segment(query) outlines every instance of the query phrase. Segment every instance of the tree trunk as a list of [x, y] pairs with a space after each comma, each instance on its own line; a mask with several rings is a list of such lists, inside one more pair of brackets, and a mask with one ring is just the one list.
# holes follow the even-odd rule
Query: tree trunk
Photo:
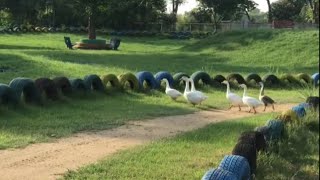
[[94, 17], [92, 13], [89, 17], [88, 22], [88, 38], [91, 39], [96, 39], [96, 34], [94, 22]]
[[268, 8], [268, 22], [271, 23], [273, 19], [272, 10], [270, 0], [267, 0]]

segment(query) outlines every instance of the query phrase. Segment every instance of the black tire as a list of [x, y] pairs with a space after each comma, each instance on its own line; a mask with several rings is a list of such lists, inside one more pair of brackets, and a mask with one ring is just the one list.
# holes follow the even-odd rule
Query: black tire
[[57, 87], [54, 82], [54, 81], [48, 78], [39, 78], [35, 80], [35, 84], [38, 89], [42, 95], [43, 92], [47, 98], [53, 100], [57, 100], [58, 98], [58, 91]]
[[270, 138], [270, 127], [266, 126], [261, 126], [263, 127], [257, 127], [254, 129], [255, 131], [260, 133], [263, 134], [265, 140], [271, 139]]
[[59, 91], [64, 95], [70, 95], [72, 92], [72, 87], [68, 78], [64, 77], [57, 77], [53, 79], [53, 81], [55, 84], [58, 90]]
[[9, 84], [10, 87], [15, 91], [18, 98], [19, 99], [21, 99], [23, 94], [23, 100], [27, 103], [33, 103], [40, 104], [41, 102], [41, 96], [39, 91], [35, 85], [34, 81], [32, 79], [24, 78], [14, 78]]
[[246, 84], [246, 82], [244, 78], [240, 74], [234, 73], [229, 75], [228, 75], [226, 79], [229, 81], [235, 81], [233, 80], [237, 81], [238, 84]]
[[259, 84], [257, 83], [262, 82], [262, 79], [258, 74], [253, 73], [249, 74], [246, 78], [246, 83], [249, 84], [250, 84], [250, 83], [253, 79], [255, 82], [255, 83]]
[[247, 159], [250, 167], [250, 174], [255, 174], [256, 170], [257, 156], [257, 150], [255, 146], [255, 145], [243, 143], [242, 142], [238, 142], [235, 146], [233, 150], [232, 151], [232, 155], [236, 155], [244, 157]]
[[214, 78], [212, 80], [217, 82], [221, 84], [222, 82], [226, 80], [227, 79], [223, 76], [221, 75], [218, 75], [214, 76]]
[[268, 140], [278, 140], [278, 139], [282, 138], [282, 137], [284, 133], [284, 123], [280, 120], [269, 120], [266, 124], [270, 129], [270, 139]]
[[218, 168], [228, 171], [235, 175], [237, 178], [238, 179], [249, 179], [250, 177], [250, 166], [248, 160], [244, 157], [236, 155], [226, 155], [221, 162]]
[[87, 87], [83, 80], [81, 79], [71, 79], [69, 80], [72, 88], [73, 92], [80, 92], [84, 93], [88, 91]]
[[310, 75], [303, 73], [299, 73], [301, 74], [297, 74], [296, 77], [300, 82], [302, 81], [307, 84], [312, 84], [313, 81]]
[[262, 150], [266, 150], [267, 146], [267, 144], [264, 137], [263, 133], [256, 131], [245, 131], [247, 132], [243, 132], [238, 139], [238, 143], [249, 144], [253, 144], [251, 145], [255, 146], [255, 147], [258, 152]]
[[302, 106], [296, 106], [292, 107], [292, 109], [297, 115], [299, 119], [300, 117], [300, 119], [304, 117], [306, 115], [306, 111], [304, 107]]
[[285, 74], [280, 77], [280, 78], [282, 82], [286, 84], [287, 83], [289, 83], [291, 85], [296, 85], [300, 84], [299, 80], [294, 77], [293, 75], [289, 74]]
[[181, 72], [174, 74], [173, 78], [174, 80], [174, 87], [178, 87], [183, 85], [183, 86], [185, 85], [184, 81], [181, 80], [182, 76], [183, 77], [191, 78], [190, 77], [188, 74]]
[[173, 87], [174, 80], [172, 76], [169, 72], [163, 71], [159, 72], [155, 74], [155, 79], [158, 85], [158, 87], [159, 89], [161, 85], [161, 81], [164, 79], [167, 79], [169, 83], [169, 86], [172, 87]]
[[87, 89], [89, 90], [93, 90], [95, 91], [104, 93], [106, 89], [105, 90], [105, 86], [102, 82], [99, 76], [95, 75], [88, 75], [86, 76], [85, 76], [83, 81], [86, 86]]
[[314, 110], [318, 110], [319, 112], [319, 97], [317, 96], [311, 96], [307, 98], [306, 103], [307, 103], [311, 106], [312, 106]]
[[9, 104], [13, 105], [17, 105], [19, 102], [19, 100], [15, 92], [12, 88], [5, 84], [0, 84], [0, 104], [5, 105], [9, 105]]
[[110, 83], [113, 88], [116, 89], [120, 89], [121, 87], [119, 80], [116, 75], [112, 74], [108, 74], [103, 76], [102, 75], [102, 79], [101, 77], [103, 83], [105, 86], [106, 88], [107, 86], [107, 84]]
[[196, 71], [198, 72], [193, 73], [190, 77], [194, 82], [195, 87], [199, 87], [199, 84], [200, 80], [201, 80], [203, 84], [210, 85], [212, 85], [212, 80], [210, 76], [210, 75], [205, 72], [201, 71]]
[[265, 75], [263, 78], [263, 81], [266, 87], [267, 86], [280, 86], [281, 84], [281, 82], [278, 77], [272, 74], [267, 74], [269, 75]]
[[216, 169], [211, 169], [205, 173], [205, 174], [202, 178], [201, 180], [238, 180], [238, 179], [235, 175], [228, 171], [218, 168]]
[[126, 74], [119, 75], [118, 77], [120, 84], [123, 89], [125, 89], [127, 81], [129, 84], [130, 89], [134, 91], [138, 91], [139, 89], [139, 84], [138, 80], [134, 74], [130, 73], [126, 73]]
[[137, 78], [139, 83], [139, 88], [142, 89], [140, 90], [145, 89], [144, 84], [146, 81], [147, 88], [154, 89], [155, 89], [159, 86], [156, 81], [152, 73], [151, 73], [147, 71], [140, 71], [142, 72], [138, 72], [136, 75]]

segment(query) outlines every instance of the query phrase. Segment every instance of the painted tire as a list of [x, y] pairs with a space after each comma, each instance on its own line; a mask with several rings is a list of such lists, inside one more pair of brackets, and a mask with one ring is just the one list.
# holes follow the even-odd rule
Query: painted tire
[[319, 85], [319, 73], [316, 73], [312, 75], [312, 77], [314, 85]]
[[257, 132], [259, 132], [263, 134], [265, 140], [271, 139], [270, 138], [270, 127], [266, 126], [261, 126], [263, 127], [256, 127], [254, 130]]
[[148, 87], [150, 87], [150, 89], [155, 89], [159, 86], [158, 85], [153, 75], [152, 74], [152, 73], [145, 71], [140, 71], [142, 72], [138, 72], [136, 75], [137, 78], [139, 83], [139, 87], [140, 89], [144, 89], [144, 82], [146, 82]]
[[256, 83], [262, 82], [262, 79], [261, 78], [258, 74], [253, 73], [249, 74], [246, 78], [246, 82], [249, 84], [253, 79], [255, 82]]
[[306, 115], [306, 111], [304, 107], [300, 106], [296, 106], [292, 107], [292, 110], [296, 113], [298, 118], [302, 118]]
[[0, 84], [0, 104], [6, 105], [8, 104], [17, 105], [19, 102], [19, 100], [15, 92], [12, 88], [5, 84]]
[[175, 87], [179, 87], [180, 85], [185, 84], [181, 79], [183, 77], [191, 78], [190, 77], [188, 74], [181, 72], [174, 74], [173, 78], [174, 80], [174, 85]]
[[[255, 173], [256, 169], [257, 159], [257, 150], [255, 144], [248, 144], [240, 142], [238, 142], [235, 146], [232, 151], [232, 155], [235, 155], [243, 157], [248, 161], [250, 168], [250, 173], [249, 177], [250, 177], [250, 175]], [[242, 179], [249, 179], [249, 178], [245, 178], [249, 176], [242, 176], [241, 180]]]
[[138, 91], [139, 89], [139, 84], [138, 80], [134, 74], [130, 73], [125, 73], [127, 74], [123, 74], [118, 76], [119, 82], [122, 88], [124, 89], [125, 87], [126, 82], [128, 82], [131, 90]]
[[301, 74], [297, 74], [296, 77], [299, 81], [303, 80], [304, 82], [308, 84], [312, 84], [313, 80], [312, 79], [309, 75], [304, 73], [299, 73]]
[[64, 95], [70, 95], [72, 92], [72, 87], [70, 83], [69, 79], [68, 79], [65, 77], [55, 77], [53, 80], [53, 81], [55, 84], [58, 90], [59, 91]]
[[291, 109], [289, 110], [283, 111], [280, 116], [279, 116], [276, 118], [284, 122], [285, 123], [290, 123], [298, 120], [298, 117], [296, 113]]
[[266, 124], [269, 128], [270, 126], [270, 140], [274, 140], [279, 139], [281, 138], [284, 132], [284, 123], [280, 120], [269, 120], [269, 122], [268, 120]]
[[89, 90], [93, 90], [99, 92], [105, 92], [105, 87], [101, 80], [99, 76], [95, 75], [88, 75], [86, 76], [85, 76], [83, 81], [86, 86], [87, 89]]
[[281, 84], [281, 83], [280, 79], [276, 76], [272, 74], [267, 74], [269, 75], [265, 75], [262, 79], [265, 85], [268, 86], [276, 86]]
[[218, 168], [219, 169], [211, 169], [205, 173], [201, 180], [238, 180], [238, 179], [235, 175], [228, 171]]
[[35, 80], [35, 84], [38, 89], [42, 95], [43, 92], [47, 98], [53, 100], [57, 100], [58, 98], [58, 91], [57, 87], [54, 82], [54, 81], [48, 78], [39, 78]]
[[246, 82], [244, 78], [239, 74], [235, 73], [231, 74], [227, 76], [227, 80], [230, 81], [236, 80], [238, 84], [246, 84]]
[[218, 168], [228, 171], [235, 175], [237, 179], [249, 179], [250, 177], [250, 167], [247, 159], [241, 156], [235, 155], [225, 155]]
[[199, 81], [201, 80], [203, 84], [210, 85], [212, 85], [212, 80], [210, 76], [210, 75], [205, 72], [201, 71], [196, 71], [198, 72], [193, 73], [190, 77], [194, 82], [195, 87], [199, 87]]
[[300, 106], [304, 108], [306, 110], [311, 108], [311, 105], [307, 103], [301, 103], [297, 105]]
[[72, 88], [74, 92], [87, 92], [88, 90], [86, 85], [82, 79], [71, 79], [69, 80]]
[[41, 103], [41, 98], [40, 93], [36, 87], [34, 82], [32, 79], [24, 78], [14, 78], [9, 84], [10, 87], [15, 91], [18, 98], [19, 100], [22, 96], [23, 93], [24, 97], [24, 101], [27, 103], [34, 103], [38, 104]]
[[293, 75], [289, 74], [285, 74], [280, 77], [281, 81], [285, 83], [288, 82], [290, 84], [300, 84], [299, 80], [294, 77]]
[[307, 103], [312, 107], [313, 107], [314, 110], [319, 110], [319, 102], [320, 100], [318, 96], [311, 96], [307, 98], [306, 103]]
[[107, 86], [107, 85], [110, 81], [111, 86], [116, 89], [119, 89], [121, 86], [119, 80], [116, 75], [112, 74], [108, 74], [103, 76], [101, 77], [103, 78], [101, 78], [104, 85]]
[[155, 79], [157, 83], [159, 89], [161, 85], [161, 81], [164, 79], [167, 79], [169, 83], [169, 85], [172, 89], [174, 81], [174, 80], [172, 76], [169, 72], [163, 71], [159, 72], [155, 74]]
[[223, 76], [221, 75], [218, 75], [214, 76], [214, 78], [212, 80], [217, 82], [221, 84], [224, 80], [225, 80], [227, 79]]

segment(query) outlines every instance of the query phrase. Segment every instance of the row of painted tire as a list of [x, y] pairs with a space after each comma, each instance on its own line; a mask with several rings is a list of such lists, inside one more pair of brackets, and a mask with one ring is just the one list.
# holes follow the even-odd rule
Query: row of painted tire
[[[39, 78], [34, 81], [32, 79], [24, 78], [17, 78], [12, 80], [8, 85], [0, 84], [0, 103], [16, 103], [21, 99], [21, 95], [24, 93], [25, 101], [29, 102], [30, 101], [39, 102], [41, 98], [40, 94], [44, 94], [48, 99], [57, 100], [59, 90], [62, 94], [67, 95], [73, 92], [82, 91], [80, 92], [94, 90], [100, 92], [106, 92], [106, 86], [109, 82], [114, 89], [124, 89], [127, 83], [129, 88], [135, 91], [142, 91], [146, 89], [161, 89], [161, 80], [167, 79], [170, 87], [178, 87], [183, 85], [181, 78], [184, 76], [192, 78], [196, 86], [198, 87], [201, 80], [204, 84], [221, 86], [221, 82], [225, 80], [235, 80], [240, 84], [244, 83], [247, 84], [252, 80], [256, 82], [263, 81], [258, 74], [251, 74], [246, 77], [246, 81], [240, 74], [231, 74], [226, 78], [221, 75], [218, 75], [212, 78], [206, 72], [198, 71], [189, 76], [188, 74], [180, 72], [172, 76], [169, 72], [163, 71], [159, 72], [154, 75], [152, 73], [145, 71], [141, 71], [136, 74], [128, 73], [117, 76], [113, 74], [110, 74], [100, 77], [96, 75], [89, 75], [84, 77], [84, 79], [69, 79], [65, 77], [58, 77], [53, 79], [45, 78]], [[310, 80], [310, 76], [303, 74], [297, 75], [305, 80], [307, 76], [309, 78], [307, 82], [318, 81], [319, 75], [317, 72], [317, 76], [313, 76], [314, 80]], [[267, 75], [263, 80], [268, 84], [278, 77], [274, 75]]]
[[231, 155], [226, 155], [221, 162], [217, 168], [211, 169], [205, 173], [201, 180], [250, 180], [252, 176], [256, 172], [257, 160], [257, 152], [262, 151], [267, 151], [268, 144], [273, 143], [280, 139], [284, 136], [285, 128], [285, 124], [295, 122], [302, 121], [307, 114], [308, 110], [313, 111], [318, 111], [319, 105], [319, 97], [309, 97], [306, 101], [306, 103], [302, 103], [284, 112], [273, 120], [268, 120], [265, 126], [260, 127], [256, 127], [254, 131], [247, 131], [242, 133], [238, 139], [237, 143], [234, 148]]

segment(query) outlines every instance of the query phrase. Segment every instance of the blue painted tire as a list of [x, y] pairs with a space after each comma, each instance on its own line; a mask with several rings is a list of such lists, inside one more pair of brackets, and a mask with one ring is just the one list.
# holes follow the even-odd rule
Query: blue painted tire
[[238, 179], [235, 175], [228, 171], [218, 168], [216, 169], [212, 169], [208, 170], [202, 178], [201, 180], [238, 180]]
[[296, 113], [299, 118], [303, 118], [306, 114], [306, 111], [304, 107], [302, 106], [298, 106], [300, 105], [292, 107], [292, 110]]
[[169, 85], [172, 89], [174, 81], [174, 80], [172, 76], [169, 72], [163, 71], [159, 72], [155, 74], [155, 79], [157, 83], [159, 89], [161, 85], [161, 81], [164, 79], [167, 79], [169, 83]]
[[237, 179], [246, 179], [246, 180], [250, 179], [250, 168], [249, 163], [247, 159], [241, 156], [235, 155], [226, 155], [221, 162], [218, 168], [228, 171], [235, 175]]
[[283, 121], [279, 120], [269, 120], [269, 122], [268, 120], [266, 124], [270, 129], [270, 137], [268, 137], [267, 141], [269, 140], [273, 140], [280, 139], [282, 136], [284, 132], [284, 125]]
[[312, 75], [312, 78], [314, 85], [319, 85], [319, 73], [316, 73]]
[[159, 86], [154, 77], [152, 73], [145, 71], [141, 71], [136, 74], [136, 76], [138, 80], [140, 89], [144, 89], [144, 86], [143, 84], [146, 80], [146, 82], [151, 89], [155, 89]]

